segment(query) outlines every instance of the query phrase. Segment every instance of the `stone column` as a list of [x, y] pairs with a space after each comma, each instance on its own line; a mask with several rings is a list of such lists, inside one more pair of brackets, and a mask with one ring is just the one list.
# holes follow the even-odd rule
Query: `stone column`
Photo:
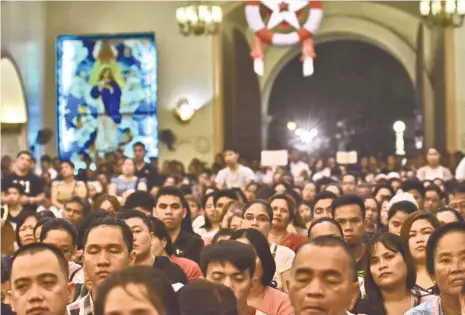
[[456, 69], [455, 65], [454, 28], [444, 28], [444, 93], [445, 120], [446, 150], [450, 153], [457, 151], [458, 139], [457, 134], [458, 124], [456, 92], [456, 80], [455, 73]]
[[455, 131], [456, 137], [457, 149], [465, 153], [465, 24], [462, 27], [454, 29], [455, 59], [455, 64], [453, 68], [455, 79], [455, 106], [456, 110], [455, 115], [455, 121], [456, 127]]

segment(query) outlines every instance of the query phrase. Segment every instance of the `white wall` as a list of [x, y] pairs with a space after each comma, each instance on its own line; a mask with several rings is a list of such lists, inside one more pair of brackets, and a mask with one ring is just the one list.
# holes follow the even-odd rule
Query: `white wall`
[[[209, 161], [213, 160], [213, 150], [201, 155], [195, 149], [195, 139], [201, 136], [211, 138], [213, 132], [212, 119], [212, 108], [209, 104], [211, 100], [213, 83], [212, 41], [210, 37], [184, 37], [179, 34], [175, 16], [175, 9], [182, 4], [178, 2], [161, 2], [157, 1], [147, 2], [82, 2], [47, 2], [47, 11], [48, 17], [47, 34], [47, 79], [46, 108], [48, 112], [55, 113], [54, 69], [55, 65], [54, 47], [56, 36], [64, 34], [72, 34], [76, 35], [91, 34], [146, 32], [154, 32], [158, 49], [159, 83], [158, 105], [160, 122], [159, 129], [169, 128], [183, 144], [174, 152], [169, 152], [164, 144], [160, 144], [160, 159], [178, 159], [185, 163], [194, 157]], [[191, 104], [200, 107], [207, 104], [187, 126], [179, 126], [169, 110], [183, 97], [187, 97]], [[50, 125], [55, 122], [55, 115], [47, 115], [47, 121]]]
[[[6, 2], [1, 1], [1, 42], [2, 56], [10, 57], [14, 62], [18, 68], [26, 93], [26, 99], [28, 110], [28, 134], [29, 142], [34, 141], [37, 135], [38, 130], [43, 127], [43, 118], [45, 114], [41, 107], [45, 102], [45, 96], [44, 91], [46, 86], [44, 73], [45, 41], [46, 3], [38, 1], [30, 2], [14, 2], [12, 1]], [[4, 138], [5, 143], [10, 143], [11, 141]]]

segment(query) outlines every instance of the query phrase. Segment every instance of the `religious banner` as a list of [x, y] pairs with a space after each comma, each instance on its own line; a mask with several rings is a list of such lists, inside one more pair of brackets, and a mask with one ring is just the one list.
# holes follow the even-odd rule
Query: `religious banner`
[[57, 90], [57, 134], [60, 159], [72, 161], [77, 167], [81, 167], [84, 160], [102, 158], [106, 153], [122, 150], [126, 156], [132, 156], [132, 145], [139, 141], [145, 144], [149, 156], [158, 157], [157, 81], [157, 53], [154, 34], [129, 34], [111, 35], [59, 36], [57, 43], [57, 70], [56, 74]]
[[245, 14], [248, 25], [255, 33], [252, 44], [252, 51], [251, 55], [254, 60], [254, 71], [261, 76], [264, 74], [264, 53], [263, 44], [282, 46], [289, 46], [301, 43], [302, 47], [301, 61], [303, 62], [303, 76], [310, 76], [314, 73], [313, 61], [316, 56], [314, 45], [314, 36], [321, 22], [323, 15], [322, 1], [296, 0], [262, 0], [260, 1], [246, 1]]

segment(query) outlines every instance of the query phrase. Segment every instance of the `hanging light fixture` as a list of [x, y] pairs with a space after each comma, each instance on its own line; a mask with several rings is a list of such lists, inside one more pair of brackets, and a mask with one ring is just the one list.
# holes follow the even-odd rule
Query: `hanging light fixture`
[[202, 3], [181, 7], [176, 10], [176, 18], [181, 32], [184, 36], [195, 35], [197, 36], [202, 35], [214, 35], [218, 33], [220, 24], [223, 18], [222, 10], [220, 6], [203, 3]]
[[419, 9], [423, 19], [429, 24], [433, 26], [437, 26], [445, 28], [450, 27], [459, 27], [463, 25], [465, 17], [465, 0], [421, 0]]

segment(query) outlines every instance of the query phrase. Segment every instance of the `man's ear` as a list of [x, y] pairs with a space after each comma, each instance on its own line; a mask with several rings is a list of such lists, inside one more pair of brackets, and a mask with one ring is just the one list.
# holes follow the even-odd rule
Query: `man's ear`
[[68, 295], [68, 304], [71, 304], [74, 300], [75, 294], [75, 290], [76, 288], [74, 283], [73, 282], [69, 282], [67, 285]]
[[129, 256], [129, 264], [130, 266], [134, 265], [136, 259], [136, 255], [135, 251], [132, 251]]

